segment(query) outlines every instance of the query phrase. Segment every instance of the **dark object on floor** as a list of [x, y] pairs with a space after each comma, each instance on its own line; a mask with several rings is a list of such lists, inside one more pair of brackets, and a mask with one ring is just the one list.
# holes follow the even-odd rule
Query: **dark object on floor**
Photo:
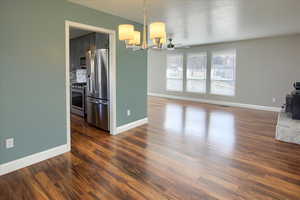
[[295, 119], [300, 120], [300, 82], [295, 82], [293, 86], [294, 86], [295, 90], [290, 94], [289, 93], [286, 97], [285, 111], [288, 113], [291, 113], [292, 118]]

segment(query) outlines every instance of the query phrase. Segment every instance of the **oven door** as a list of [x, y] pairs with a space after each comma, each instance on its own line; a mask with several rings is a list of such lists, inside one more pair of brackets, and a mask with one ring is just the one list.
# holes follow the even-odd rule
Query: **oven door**
[[84, 116], [84, 104], [85, 106], [84, 97], [85, 99], [84, 94], [84, 89], [76, 89], [72, 88], [72, 113], [82, 116]]

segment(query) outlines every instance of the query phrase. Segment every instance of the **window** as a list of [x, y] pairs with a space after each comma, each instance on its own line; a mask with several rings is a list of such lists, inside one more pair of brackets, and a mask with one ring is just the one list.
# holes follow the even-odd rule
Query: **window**
[[188, 54], [187, 57], [187, 69], [186, 76], [187, 80], [186, 85], [186, 90], [189, 92], [201, 93], [205, 93], [206, 91], [206, 79], [207, 61], [207, 57], [206, 53], [200, 53], [196, 54]]
[[235, 78], [236, 56], [236, 51], [234, 50], [231, 50], [227, 51], [212, 52], [211, 75], [211, 88], [210, 90], [212, 94], [225, 95], [230, 96], [234, 96], [235, 94]]
[[167, 84], [166, 89], [170, 91], [182, 91], [183, 89], [183, 55], [179, 54], [169, 54], [171, 55], [167, 55], [167, 74], [166, 72]]

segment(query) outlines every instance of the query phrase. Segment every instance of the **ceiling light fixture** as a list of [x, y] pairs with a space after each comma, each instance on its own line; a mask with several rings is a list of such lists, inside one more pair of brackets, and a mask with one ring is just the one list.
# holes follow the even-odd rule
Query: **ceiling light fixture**
[[148, 33], [147, 26], [147, 17], [146, 0], [144, 0], [143, 3], [144, 18], [143, 27], [143, 40], [141, 44], [141, 36], [140, 32], [134, 30], [134, 26], [130, 24], [123, 24], [119, 25], [119, 40], [124, 41], [125, 41], [126, 47], [127, 48], [132, 48], [135, 50], [143, 49], [147, 49], [150, 47], [157, 48], [161, 48], [164, 46], [162, 45], [166, 43], [166, 27], [165, 23], [161, 22], [155, 22], [150, 24], [149, 26], [149, 30], [150, 38], [153, 42], [154, 46], [149, 46], [148, 44], [147, 31]]

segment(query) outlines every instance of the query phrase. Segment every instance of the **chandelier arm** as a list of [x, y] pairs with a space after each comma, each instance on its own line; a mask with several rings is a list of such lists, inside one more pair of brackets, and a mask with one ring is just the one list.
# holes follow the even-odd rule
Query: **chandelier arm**
[[144, 17], [143, 32], [143, 36], [142, 49], [146, 49], [148, 48], [147, 39], [147, 17], [146, 0], [143, 0], [143, 5]]

